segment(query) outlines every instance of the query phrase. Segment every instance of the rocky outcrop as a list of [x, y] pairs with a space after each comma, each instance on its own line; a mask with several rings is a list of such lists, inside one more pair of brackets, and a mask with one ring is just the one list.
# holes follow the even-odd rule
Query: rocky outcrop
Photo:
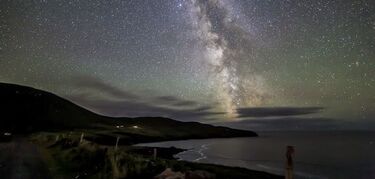
[[168, 168], [154, 178], [156, 179], [214, 179], [216, 178], [215, 174], [210, 173], [206, 171], [201, 170], [191, 171], [187, 171], [186, 173], [178, 172], [180, 171], [175, 172], [170, 168]]

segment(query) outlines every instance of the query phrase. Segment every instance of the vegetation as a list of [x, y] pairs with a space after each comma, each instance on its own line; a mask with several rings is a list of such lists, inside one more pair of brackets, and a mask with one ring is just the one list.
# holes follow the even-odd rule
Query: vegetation
[[[0, 83], [0, 112], [2, 116], [0, 122], [0, 131], [14, 134], [17, 138], [21, 136], [30, 138], [33, 142], [37, 143], [51, 173], [54, 178], [153, 178], [167, 168], [187, 174], [192, 171], [201, 170], [215, 174], [216, 178], [226, 178], [230, 179], [241, 178], [278, 178], [278, 176], [244, 169], [214, 165], [192, 163], [174, 160], [173, 155], [183, 150], [172, 148], [165, 149], [159, 148], [158, 157], [154, 158], [149, 148], [135, 147], [131, 144], [156, 141], [227, 137], [249, 137], [258, 136], [254, 132], [209, 125], [195, 122], [182, 122], [166, 118], [157, 117], [119, 118], [108, 117], [96, 114], [53, 94], [32, 88], [9, 84]], [[115, 149], [117, 143], [119, 148]]]
[[253, 171], [241, 168], [233, 167], [226, 167], [218, 165], [204, 164], [195, 163], [173, 160], [172, 156], [181, 150], [173, 148], [171, 149], [165, 149], [164, 154], [155, 158], [150, 154], [145, 153], [149, 148], [136, 147], [130, 146], [122, 146], [116, 150], [111, 146], [105, 146], [86, 141], [79, 143], [79, 138], [66, 135], [67, 136], [56, 141], [53, 134], [40, 133], [40, 134], [31, 136], [34, 142], [40, 144], [47, 150], [46, 155], [50, 155], [53, 160], [49, 160], [49, 165], [53, 166], [52, 175], [58, 178], [147, 178], [153, 178], [162, 172], [167, 168], [184, 173], [191, 171], [203, 170], [215, 174], [215, 178], [222, 179], [253, 178], [252, 179], [282, 178], [282, 177], [262, 172]]

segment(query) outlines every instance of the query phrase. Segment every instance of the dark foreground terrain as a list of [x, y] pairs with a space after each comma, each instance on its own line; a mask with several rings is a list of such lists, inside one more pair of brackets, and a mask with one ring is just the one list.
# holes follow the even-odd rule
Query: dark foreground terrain
[[37, 146], [25, 140], [26, 139], [17, 138], [10, 142], [4, 143], [0, 143], [0, 174], [1, 178], [11, 179], [16, 178], [51, 178], [48, 168]]
[[[176, 161], [173, 157], [173, 155], [184, 150], [173, 148], [157, 148], [157, 156], [154, 155], [154, 148], [137, 147], [125, 145], [117, 148], [113, 146], [100, 145], [84, 140], [81, 143], [79, 138], [71, 137], [60, 138], [56, 141], [55, 134], [47, 133], [41, 133], [32, 135], [32, 141], [40, 147], [43, 152], [44, 158], [48, 158], [47, 163], [50, 169], [50, 174], [56, 178], [154, 178], [167, 170], [171, 170], [173, 173], [165, 172], [175, 177], [182, 176], [181, 178], [202, 179], [241, 179], [250, 178], [257, 179], [266, 178], [264, 179], [282, 178], [282, 177], [263, 172], [253, 171], [241, 168], [231, 167], [226, 167], [217, 165], [203, 164], [180, 161]], [[162, 175], [158, 178], [168, 178]]]
[[18, 179], [28, 179], [41, 178], [45, 179], [54, 178], [138, 178], [167, 178], [163, 173], [176, 178], [197, 179], [240, 179], [244, 178], [263, 179], [274, 179], [283, 177], [263, 172], [253, 171], [242, 168], [228, 167], [218, 165], [202, 164], [174, 160], [173, 155], [184, 150], [175, 148], [157, 148], [157, 156], [154, 155], [154, 148], [141, 147], [137, 147], [126, 145], [119, 146], [116, 150], [114, 146], [101, 145], [85, 140], [80, 141], [80, 139], [68, 133], [63, 137], [56, 138], [56, 136], [61, 136], [65, 133], [36, 133], [26, 137], [16, 137], [10, 142], [0, 142], [0, 174], [1, 178]]
[[0, 161], [0, 178], [155, 178], [165, 178], [172, 176], [176, 178], [235, 178], [279, 178], [281, 177], [261, 172], [251, 171], [246, 169], [185, 162], [174, 160], [173, 155], [182, 150], [174, 148], [165, 149], [159, 148], [156, 157], [153, 148], [145, 148], [131, 146], [138, 143], [174, 140], [232, 137], [254, 137], [258, 135], [252, 131], [238, 130], [225, 127], [215, 126], [193, 122], [182, 122], [166, 118], [156, 117], [124, 118], [116, 118], [98, 115], [62, 98], [50, 93], [27, 87], [9, 84], [0, 83]]
[[123, 136], [121, 142], [126, 143], [134, 143], [197, 138], [230, 137], [252, 137], [258, 135], [251, 131], [239, 130], [194, 122], [182, 122], [171, 119], [159, 117], [148, 117], [128, 118], [126, 117], [116, 118], [99, 115], [81, 107], [69, 101], [50, 93], [32, 88], [10, 84], [0, 83], [0, 131], [22, 134], [28, 134], [36, 132], [45, 131], [53, 132], [78, 130], [83, 131], [90, 131], [96, 134], [90, 137], [98, 142], [107, 142], [112, 136]]

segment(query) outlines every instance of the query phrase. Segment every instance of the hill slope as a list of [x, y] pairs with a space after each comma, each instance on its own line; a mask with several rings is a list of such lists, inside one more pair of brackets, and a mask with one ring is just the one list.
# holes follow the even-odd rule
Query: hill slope
[[42, 130], [47, 130], [62, 129], [82, 127], [86, 126], [89, 127], [90, 125], [106, 118], [102, 116], [95, 114], [68, 101], [53, 94], [43, 91], [28, 87], [10, 84], [0, 83], [0, 117], [1, 129], [6, 130], [10, 130], [16, 132], [30, 132]]
[[[225, 127], [220, 127], [194, 122], [182, 122], [166, 118], [154, 117], [126, 118], [114, 118], [96, 114], [56, 95], [43, 91], [28, 87], [10, 84], [0, 83], [0, 130], [11, 131], [17, 133], [28, 133], [40, 131], [50, 131], [80, 129], [93, 129], [104, 126], [111, 129], [111, 133], [126, 135], [130, 137], [140, 138], [146, 141], [151, 141], [151, 139], [163, 140], [174, 139], [197, 138], [226, 137], [253, 136], [257, 136], [255, 132], [232, 129]], [[131, 128], [135, 126], [139, 126], [139, 130], [129, 130], [129, 126]], [[123, 130], [115, 128], [119, 125], [125, 126]]]

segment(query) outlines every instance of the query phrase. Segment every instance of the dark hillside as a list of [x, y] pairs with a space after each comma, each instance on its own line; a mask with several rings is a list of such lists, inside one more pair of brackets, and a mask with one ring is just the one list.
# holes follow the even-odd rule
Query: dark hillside
[[[198, 138], [227, 137], [250, 136], [256, 136], [255, 132], [241, 130], [237, 130], [224, 127], [218, 127], [206, 124], [202, 124], [197, 122], [182, 122], [171, 119], [159, 117], [119, 118], [108, 117], [96, 114], [56, 95], [43, 91], [28, 87], [10, 84], [0, 83], [0, 112], [1, 116], [0, 121], [1, 126], [0, 130], [7, 131], [11, 131], [15, 133], [28, 133], [40, 131], [50, 131], [80, 129], [92, 129], [100, 126], [110, 130], [114, 133], [128, 134], [128, 136], [146, 136], [147, 139], [158, 139], [162, 140], [175, 139]], [[125, 126], [123, 129], [116, 129], [117, 124]], [[139, 130], [130, 130], [134, 126], [139, 126]]]

